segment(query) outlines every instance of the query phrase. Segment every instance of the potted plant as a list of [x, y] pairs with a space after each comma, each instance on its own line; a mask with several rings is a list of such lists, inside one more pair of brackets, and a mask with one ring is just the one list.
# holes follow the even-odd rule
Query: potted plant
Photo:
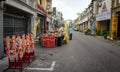
[[109, 31], [105, 30], [104, 29], [102, 36], [103, 34], [104, 39], [108, 39], [107, 38], [109, 34]]
[[101, 34], [100, 35], [100, 30], [96, 30], [96, 35], [100, 36]]
[[116, 33], [114, 30], [113, 35], [113, 39], [115, 39], [117, 34]]

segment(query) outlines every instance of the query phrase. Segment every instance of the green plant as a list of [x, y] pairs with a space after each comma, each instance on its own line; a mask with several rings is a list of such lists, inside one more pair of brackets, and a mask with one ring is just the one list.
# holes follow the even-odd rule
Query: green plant
[[100, 32], [100, 30], [96, 30], [96, 35], [101, 35]]
[[91, 30], [89, 28], [87, 31], [88, 35], [90, 35], [91, 34]]
[[105, 34], [103, 35], [105, 40], [106, 38], [107, 40], [107, 36], [109, 35]]
[[106, 40], [108, 35], [109, 35], [109, 31], [108, 30], [104, 30], [102, 34], [103, 35]]
[[113, 35], [114, 40], [117, 34], [114, 30]]
[[85, 32], [86, 35], [91, 35], [91, 30], [89, 29], [88, 28]]

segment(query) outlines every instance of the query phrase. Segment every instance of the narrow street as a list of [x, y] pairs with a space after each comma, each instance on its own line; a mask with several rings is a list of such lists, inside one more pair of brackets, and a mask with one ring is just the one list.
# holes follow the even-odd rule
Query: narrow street
[[68, 0], [0, 0], [0, 72], [120, 72], [120, 0], [76, 0], [72, 1]]
[[[106, 40], [104, 40], [91, 36], [84, 35], [83, 33], [78, 32], [74, 32], [73, 37], [73, 39], [67, 44], [60, 46], [62, 47], [48, 48], [42, 48], [38, 45], [36, 45], [36, 60], [32, 63], [25, 69], [23, 70], [26, 72], [120, 72], [120, 53], [120, 46], [116, 45], [113, 43]], [[54, 60], [55, 64], [53, 70], [46, 69], [40, 70], [39, 71], [40, 67], [45, 68], [49, 68]], [[29, 68], [33, 68], [33, 69], [29, 69]], [[39, 69], [34, 69], [36, 68], [38, 68]], [[43, 63], [43, 67], [42, 65]]]

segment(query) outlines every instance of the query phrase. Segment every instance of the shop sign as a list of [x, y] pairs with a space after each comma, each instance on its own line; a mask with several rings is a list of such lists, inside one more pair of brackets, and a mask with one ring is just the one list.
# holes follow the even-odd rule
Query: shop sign
[[107, 11], [102, 13], [101, 13], [97, 15], [96, 16], [96, 21], [99, 21], [111, 19], [111, 12]]
[[[113, 17], [112, 18], [112, 23], [111, 27], [112, 25], [111, 30], [111, 37], [115, 37], [116, 36], [117, 32], [118, 24], [118, 18], [119, 17], [115, 16]], [[113, 34], [114, 32], [115, 34], [115, 35]]]

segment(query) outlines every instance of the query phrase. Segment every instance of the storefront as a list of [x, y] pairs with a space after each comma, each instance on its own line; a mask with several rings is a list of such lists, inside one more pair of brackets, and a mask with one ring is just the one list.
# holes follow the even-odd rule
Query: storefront
[[96, 32], [100, 32], [96, 34], [103, 35], [104, 32], [108, 32], [109, 34], [110, 28], [110, 27], [111, 13], [108, 11], [104, 12], [103, 12], [97, 15], [96, 16]]
[[39, 11], [38, 16], [39, 20], [40, 18], [40, 25], [39, 23], [38, 28], [36, 33], [39, 33], [40, 34], [44, 33], [45, 27], [45, 18], [46, 18], [44, 14], [41, 14]]
[[120, 11], [118, 14], [118, 23], [117, 30], [118, 28], [117, 33], [117, 37], [120, 38]]
[[86, 18], [82, 20], [79, 22], [80, 26], [79, 24], [80, 28], [79, 26], [81, 32], [85, 32], [87, 30], [89, 25], [88, 24], [88, 18]]
[[31, 23], [31, 16], [33, 16], [29, 13], [28, 13], [16, 8], [5, 4], [4, 7], [7, 9], [4, 11], [3, 20], [3, 25], [4, 33], [4, 37], [13, 35], [24, 34], [28, 32], [30, 32], [31, 26], [32, 25], [27, 25]]
[[116, 38], [120, 39], [120, 12], [116, 12], [115, 15], [112, 15], [111, 26], [111, 39], [116, 39]]

